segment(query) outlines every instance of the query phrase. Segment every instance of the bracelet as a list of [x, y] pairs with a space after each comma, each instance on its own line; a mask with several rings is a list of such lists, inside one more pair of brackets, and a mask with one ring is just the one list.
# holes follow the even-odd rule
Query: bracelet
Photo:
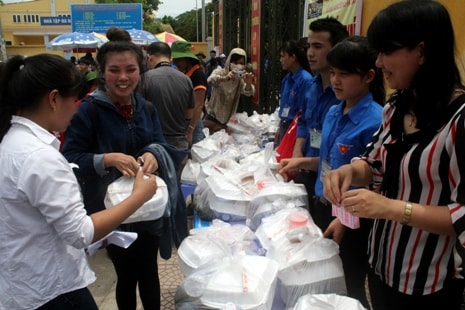
[[406, 225], [409, 223], [412, 213], [412, 207], [413, 207], [412, 203], [408, 202], [406, 202], [405, 206], [404, 211], [401, 222], [402, 225]]
[[189, 128], [193, 130], [195, 129], [195, 127], [191, 125], [188, 125], [188, 129]]

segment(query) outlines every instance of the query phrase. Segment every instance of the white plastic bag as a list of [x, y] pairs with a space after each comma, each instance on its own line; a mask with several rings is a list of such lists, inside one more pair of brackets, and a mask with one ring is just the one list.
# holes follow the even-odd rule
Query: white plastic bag
[[[166, 183], [159, 176], [155, 176], [158, 187], [154, 196], [123, 222], [124, 224], [136, 222], [153, 220], [161, 218], [163, 216], [169, 216], [168, 199], [169, 195]], [[105, 207], [108, 208], [112, 207], [125, 199], [132, 193], [134, 181], [134, 177], [130, 177], [122, 176], [114, 181], [108, 186], [104, 201]]]
[[197, 185], [197, 180], [199, 176], [200, 172], [200, 163], [196, 162], [195, 163], [192, 159], [188, 159], [188, 160], [182, 171], [181, 176], [181, 183], [193, 185]]
[[296, 310], [305, 310], [309, 309], [316, 310], [366, 310], [358, 300], [348, 297], [335, 294], [308, 294], [299, 298], [298, 302], [293, 309]]

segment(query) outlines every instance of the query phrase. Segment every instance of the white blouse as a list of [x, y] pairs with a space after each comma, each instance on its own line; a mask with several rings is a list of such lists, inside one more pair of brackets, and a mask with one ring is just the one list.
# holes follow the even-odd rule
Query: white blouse
[[88, 264], [84, 250], [92, 241], [94, 232], [93, 222], [84, 209], [77, 181], [68, 162], [58, 151], [59, 142], [54, 135], [30, 120], [13, 115], [12, 125], [0, 144], [0, 305], [0, 309], [33, 309], [39, 307], [59, 295], [85, 287], [95, 281], [95, 276]]

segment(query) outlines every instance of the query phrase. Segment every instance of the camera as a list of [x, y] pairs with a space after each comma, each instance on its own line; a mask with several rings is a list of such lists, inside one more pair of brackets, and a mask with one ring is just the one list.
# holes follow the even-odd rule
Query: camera
[[235, 78], [243, 78], [245, 74], [245, 72], [243, 71], [236, 71], [235, 74]]

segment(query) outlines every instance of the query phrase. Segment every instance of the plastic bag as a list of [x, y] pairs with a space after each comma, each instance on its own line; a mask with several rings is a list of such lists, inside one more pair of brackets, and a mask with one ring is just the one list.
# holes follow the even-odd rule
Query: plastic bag
[[[169, 216], [168, 199], [169, 196], [167, 186], [163, 179], [155, 175], [158, 187], [154, 196], [144, 204], [122, 223], [124, 224], [136, 222], [153, 220], [161, 218], [163, 216]], [[105, 207], [108, 208], [112, 207], [125, 199], [132, 193], [134, 181], [134, 177], [130, 177], [122, 176], [114, 181], [108, 186], [104, 201]]]
[[278, 269], [278, 264], [274, 261], [265, 257], [259, 256], [237, 255], [233, 257], [226, 257], [212, 261], [208, 264], [205, 264], [183, 280], [176, 290], [175, 299], [176, 309], [219, 309], [231, 303], [235, 305], [237, 309], [270, 310], [274, 299]]
[[366, 310], [361, 303], [357, 300], [349, 297], [332, 294], [308, 294], [300, 297], [293, 310], [305, 310], [309, 309], [316, 310]]
[[192, 159], [188, 159], [188, 160], [182, 171], [181, 176], [181, 182], [185, 184], [197, 185], [197, 180], [199, 176], [200, 170], [200, 163], [196, 162], [195, 163]]
[[278, 154], [276, 158], [279, 163], [281, 159], [287, 158], [291, 158], [292, 157], [295, 144], [297, 136], [298, 119], [300, 116], [300, 111], [294, 118], [290, 124], [281, 141], [276, 149], [276, 151]]

